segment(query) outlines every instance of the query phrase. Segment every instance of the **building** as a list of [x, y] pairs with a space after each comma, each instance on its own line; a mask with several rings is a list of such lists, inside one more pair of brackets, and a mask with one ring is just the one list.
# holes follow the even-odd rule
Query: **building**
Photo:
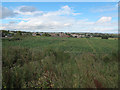
[[34, 31], [34, 33], [32, 33], [32, 36], [36, 36], [37, 35]]
[[51, 33], [49, 34], [53, 37], [57, 37], [58, 35], [55, 33]]
[[79, 35], [77, 34], [71, 34], [72, 36], [77, 38]]

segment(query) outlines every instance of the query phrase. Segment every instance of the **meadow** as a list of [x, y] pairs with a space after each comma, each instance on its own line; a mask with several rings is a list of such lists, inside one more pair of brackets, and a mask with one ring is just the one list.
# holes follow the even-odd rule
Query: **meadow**
[[29, 36], [27, 37], [21, 37], [21, 39], [20, 40], [16, 40], [7, 38], [2, 40], [2, 63], [3, 73], [2, 87], [5, 88], [13, 87], [14, 88], [28, 88], [32, 87], [39, 88], [118, 88], [118, 40], [111, 39], [89, 38], [72, 38], [50, 37], [35, 37]]

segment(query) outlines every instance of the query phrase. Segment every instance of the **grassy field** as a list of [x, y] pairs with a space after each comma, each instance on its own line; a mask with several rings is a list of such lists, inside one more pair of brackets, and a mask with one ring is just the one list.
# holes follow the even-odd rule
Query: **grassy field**
[[64, 88], [116, 88], [118, 87], [118, 52], [117, 54], [118, 48], [118, 40], [110, 39], [88, 38], [63, 38], [57, 37], [59, 38], [51, 37], [25, 37], [20, 40], [15, 40], [3, 39], [2, 44], [3, 72], [3, 86], [4, 88], [11, 87], [19, 87], [24, 88], [28, 87], [47, 88], [53, 87], [51, 88], [59, 88], [57, 87]]

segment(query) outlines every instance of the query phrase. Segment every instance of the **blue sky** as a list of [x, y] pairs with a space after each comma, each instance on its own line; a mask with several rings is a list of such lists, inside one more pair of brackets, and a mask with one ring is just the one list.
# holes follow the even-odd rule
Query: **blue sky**
[[118, 15], [117, 17], [118, 11], [117, 2], [65, 2], [67, 3], [63, 2], [3, 2], [2, 5], [2, 18], [1, 16], [2, 22], [2, 29], [16, 30], [33, 31], [52, 32], [94, 32], [113, 33], [117, 33], [118, 25], [117, 27], [118, 19]]
[[19, 0], [21, 1], [17, 0], [4, 0], [1, 2], [118, 2], [120, 0]]

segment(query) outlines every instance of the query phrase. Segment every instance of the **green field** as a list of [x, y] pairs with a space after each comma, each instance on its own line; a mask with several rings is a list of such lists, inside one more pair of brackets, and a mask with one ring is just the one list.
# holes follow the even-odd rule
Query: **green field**
[[15, 40], [3, 39], [2, 43], [2, 47], [3, 69], [3, 86], [4, 88], [9, 87], [19, 87], [24, 88], [28, 87], [47, 88], [53, 87], [52, 88], [60, 87], [61, 88], [65, 87], [70, 88], [116, 88], [118, 84], [118, 52], [117, 54], [118, 48], [118, 40], [111, 39], [89, 38], [63, 38], [57, 37], [59, 38], [53, 37], [25, 37], [20, 40]]

